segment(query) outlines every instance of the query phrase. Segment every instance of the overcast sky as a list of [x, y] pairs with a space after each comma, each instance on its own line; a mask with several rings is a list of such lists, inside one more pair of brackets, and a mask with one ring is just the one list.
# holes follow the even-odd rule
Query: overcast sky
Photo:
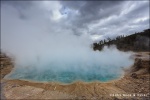
[[[30, 1], [26, 0], [28, 1], [2, 1], [1, 4], [1, 22], [2, 26], [1, 29], [4, 30], [8, 30], [13, 31], [12, 27], [17, 26], [20, 30], [22, 26], [27, 27], [28, 25], [24, 26], [24, 25], [19, 23], [23, 22], [26, 23], [31, 23], [29, 24], [36, 27], [34, 28], [41, 28], [43, 32], [44, 31], [50, 32], [56, 34], [68, 33], [80, 36], [83, 34], [87, 34], [88, 36], [94, 40], [97, 39], [103, 39], [108, 37], [112, 38], [117, 36], [118, 35], [127, 35], [144, 30], [145, 29], [149, 28], [149, 1], [121, 1], [123, 0], [117, 1]], [[26, 31], [30, 30], [30, 25], [29, 27], [24, 29], [24, 31]], [[17, 21], [21, 21], [21, 22], [17, 22]], [[9, 24], [12, 23], [11, 25]]]

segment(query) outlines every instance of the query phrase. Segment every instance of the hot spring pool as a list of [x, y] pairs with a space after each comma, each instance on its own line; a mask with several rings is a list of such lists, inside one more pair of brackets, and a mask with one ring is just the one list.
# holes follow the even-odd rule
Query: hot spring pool
[[67, 69], [61, 70], [63, 69], [59, 70], [58, 69], [56, 70], [49, 69], [45, 70], [37, 70], [33, 68], [31, 71], [31, 68], [17, 68], [12, 71], [7, 77], [7, 78], [16, 79], [28, 80], [44, 82], [55, 82], [68, 83], [72, 83], [78, 81], [89, 82], [98, 81], [105, 82], [119, 78], [122, 74], [122, 72], [121, 71], [116, 69], [112, 70], [112, 69], [110, 70], [105, 68], [97, 67], [92, 67], [88, 69], [71, 69], [65, 70]]
[[83, 55], [84, 53], [75, 54], [71, 53], [72, 54], [64, 55], [58, 54], [57, 56], [55, 53], [53, 57], [49, 55], [48, 56], [49, 58], [42, 56], [35, 58], [27, 58], [30, 60], [26, 60], [22, 59], [15, 64], [15, 67], [12, 72], [5, 77], [5, 78], [12, 79], [17, 79], [34, 81], [43, 82], [56, 82], [69, 84], [77, 81], [90, 82], [98, 81], [103, 82], [107, 82], [122, 77], [123, 73], [124, 73], [123, 68], [127, 68], [134, 64], [134, 60], [129, 58], [132, 54], [119, 51], [116, 49], [110, 49], [106, 48], [104, 51], [98, 52], [93, 52]]

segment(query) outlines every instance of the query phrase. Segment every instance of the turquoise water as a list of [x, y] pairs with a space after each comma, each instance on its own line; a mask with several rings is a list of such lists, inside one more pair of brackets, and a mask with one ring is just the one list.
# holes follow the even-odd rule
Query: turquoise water
[[107, 69], [102, 69], [95, 67], [93, 67], [89, 69], [75, 69], [61, 70], [57, 71], [59, 70], [50, 69], [44, 70], [40, 70], [40, 71], [33, 68], [34, 69], [24, 68], [16, 68], [9, 76], [9, 78], [16, 79], [22, 79], [35, 81], [46, 82], [55, 82], [70, 83], [78, 81], [90, 82], [95, 81], [107, 82], [108, 81], [119, 78], [121, 74], [114, 70], [114, 71]]

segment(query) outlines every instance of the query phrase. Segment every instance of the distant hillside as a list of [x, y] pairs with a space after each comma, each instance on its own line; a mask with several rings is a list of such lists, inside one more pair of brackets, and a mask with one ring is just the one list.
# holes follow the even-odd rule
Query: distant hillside
[[93, 49], [96, 50], [101, 50], [105, 45], [108, 46], [112, 45], [116, 45], [116, 46], [119, 50], [126, 51], [149, 51], [150, 49], [149, 42], [150, 44], [150, 29], [147, 29], [142, 32], [139, 32], [125, 37], [123, 36], [119, 36], [114, 39], [111, 40], [109, 37], [107, 40], [102, 40], [98, 42], [100, 43], [93, 43]]

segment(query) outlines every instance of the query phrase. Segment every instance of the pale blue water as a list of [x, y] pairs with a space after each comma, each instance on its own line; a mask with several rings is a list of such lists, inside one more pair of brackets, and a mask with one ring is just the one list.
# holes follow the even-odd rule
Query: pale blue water
[[105, 82], [116, 79], [120, 77], [121, 73], [115, 72], [115, 69], [114, 71], [107, 69], [102, 69], [95, 67], [92, 68], [87, 70], [82, 69], [62, 70], [52, 70], [48, 69], [43, 71], [39, 71], [35, 69], [30, 70], [32, 69], [30, 68], [31, 69], [26, 68], [22, 69], [24, 68], [18, 68], [14, 70], [14, 72], [9, 75], [9, 78], [16, 79], [22, 79], [35, 81], [46, 82], [54, 82], [71, 83], [77, 81], [82, 81], [87, 82], [98, 81]]

